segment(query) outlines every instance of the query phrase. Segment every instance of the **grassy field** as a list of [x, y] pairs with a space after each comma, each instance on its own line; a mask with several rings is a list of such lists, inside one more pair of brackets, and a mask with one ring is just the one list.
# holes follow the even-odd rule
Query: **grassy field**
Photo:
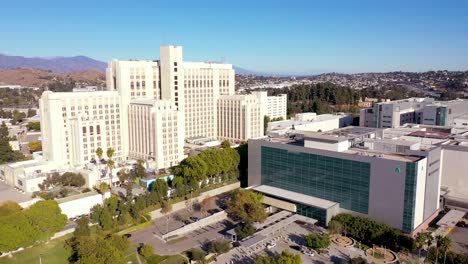
[[[12, 258], [6, 257], [0, 258], [0, 264], [38, 264], [41, 255], [43, 264], [60, 264], [67, 263], [68, 251], [64, 247], [64, 243], [71, 235], [71, 234], [64, 237], [57, 239], [51, 241], [47, 244], [38, 245], [31, 248], [27, 248], [21, 252], [14, 254]], [[155, 256], [153, 260], [157, 262], [146, 261], [143, 257], [139, 257], [141, 262], [150, 264], [153, 263], [176, 264], [184, 263], [184, 258], [180, 256], [177, 255], [173, 256]], [[136, 254], [137, 245], [133, 245], [127, 250], [126, 254], [127, 260], [133, 263], [138, 263]]]
[[68, 252], [64, 247], [64, 241], [70, 236], [66, 236], [52, 241], [47, 244], [38, 245], [31, 248], [27, 248], [21, 252], [14, 254], [12, 258], [6, 257], [0, 258], [0, 264], [20, 263], [25, 264], [35, 264], [39, 263], [40, 254], [42, 259], [42, 263], [52, 264], [56, 264], [67, 263]]

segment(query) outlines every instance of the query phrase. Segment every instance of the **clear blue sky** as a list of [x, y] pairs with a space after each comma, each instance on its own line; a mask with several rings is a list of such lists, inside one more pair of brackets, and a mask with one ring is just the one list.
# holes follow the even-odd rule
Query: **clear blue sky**
[[262, 1], [251, 0], [179, 1], [62, 0], [58, 1], [36, 0], [2, 1], [0, 8], [0, 53], [27, 56], [61, 56], [84, 55], [100, 60], [137, 58], [144, 59], [159, 59], [159, 46], [171, 44], [184, 46], [184, 60], [220, 61], [223, 56], [225, 61], [244, 68], [265, 72], [299, 73], [394, 71], [424, 71], [433, 69], [468, 70], [468, 1], [450, 1], [382, 0], [360, 1], [356, 0]]

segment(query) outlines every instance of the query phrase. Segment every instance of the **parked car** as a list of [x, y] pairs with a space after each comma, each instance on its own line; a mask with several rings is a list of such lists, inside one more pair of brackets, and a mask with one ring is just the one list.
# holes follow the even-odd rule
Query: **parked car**
[[190, 217], [190, 221], [191, 220], [194, 222], [196, 222], [200, 220], [198, 217]]
[[461, 221], [457, 223], [456, 226], [459, 227], [464, 227], [462, 228], [468, 227], [468, 224], [463, 221]]
[[304, 250], [302, 250], [301, 253], [305, 254], [305, 255], [313, 257], [314, 255], [314, 253], [310, 251]]
[[276, 245], [276, 243], [274, 242], [269, 243], [267, 245], [267, 249], [271, 249], [275, 247]]
[[126, 234], [124, 234], [123, 237], [128, 238], [130, 238], [132, 235], [128, 233]]

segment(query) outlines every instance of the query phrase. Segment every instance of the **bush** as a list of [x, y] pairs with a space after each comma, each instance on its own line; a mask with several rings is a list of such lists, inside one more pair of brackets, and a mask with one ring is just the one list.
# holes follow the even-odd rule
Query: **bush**
[[202, 250], [197, 248], [191, 248], [193, 249], [189, 249], [186, 253], [187, 253], [187, 257], [191, 260], [197, 261], [201, 261], [205, 259], [206, 254], [205, 251]]
[[154, 253], [154, 248], [153, 246], [149, 244], [146, 244], [139, 248], [139, 254], [144, 257], [147, 258], [153, 255]]
[[218, 254], [222, 254], [228, 252], [230, 248], [230, 242], [227, 240], [219, 240], [215, 241], [212, 241], [210, 245], [210, 252]]
[[241, 240], [255, 233], [256, 230], [255, 229], [250, 223], [242, 223], [238, 225], [235, 230], [238, 240]]
[[88, 188], [83, 189], [82, 192], [82, 193], [86, 193], [91, 191], [91, 189], [87, 187]]
[[355, 257], [350, 260], [350, 264], [366, 264], [368, 263], [367, 260], [361, 257]]
[[328, 235], [320, 236], [318, 234], [312, 233], [309, 235], [305, 236], [306, 245], [309, 247], [317, 250], [318, 249], [327, 248], [330, 244], [330, 239]]

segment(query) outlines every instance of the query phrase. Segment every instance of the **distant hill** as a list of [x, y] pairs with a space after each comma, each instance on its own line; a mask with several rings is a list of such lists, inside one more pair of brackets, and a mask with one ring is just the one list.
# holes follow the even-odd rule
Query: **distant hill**
[[46, 70], [63, 73], [90, 70], [94, 70], [104, 72], [107, 66], [107, 64], [101, 61], [95, 60], [86, 56], [64, 57], [43, 58], [39, 57], [33, 57], [31, 58], [19, 56], [12, 56], [8, 55], [0, 54], [0, 69], [32, 68]]
[[103, 72], [95, 70], [88, 70], [63, 73], [53, 72], [49, 70], [33, 69], [0, 69], [0, 85], [19, 85], [33, 87], [44, 87], [49, 84], [59, 81], [60, 82], [70, 80], [90, 85], [96, 85], [98, 84], [103, 85], [105, 82], [105, 75]]

